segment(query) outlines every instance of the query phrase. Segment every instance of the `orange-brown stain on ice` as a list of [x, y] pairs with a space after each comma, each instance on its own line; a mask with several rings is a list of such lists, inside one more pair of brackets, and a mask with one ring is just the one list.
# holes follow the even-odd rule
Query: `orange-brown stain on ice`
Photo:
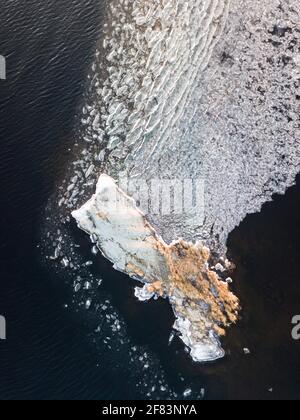
[[225, 328], [237, 321], [240, 307], [238, 298], [230, 291], [227, 283], [222, 281], [215, 272], [211, 271], [208, 267], [208, 263], [210, 256], [209, 250], [205, 247], [199, 244], [192, 244], [181, 240], [168, 246], [158, 240], [157, 247], [163, 255], [164, 254], [170, 271], [167, 294], [170, 295], [175, 288], [183, 293], [192, 308], [196, 308], [196, 301], [203, 301], [209, 307], [208, 316], [213, 323], [215, 332], [219, 335], [225, 335]]

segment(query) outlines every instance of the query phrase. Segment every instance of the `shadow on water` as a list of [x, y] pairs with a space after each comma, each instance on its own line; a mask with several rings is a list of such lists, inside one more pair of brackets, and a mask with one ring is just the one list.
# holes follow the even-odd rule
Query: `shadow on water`
[[[140, 303], [134, 296], [134, 288], [137, 284], [127, 276], [114, 270], [109, 262], [98, 255], [95, 259], [94, 271], [104, 279], [104, 287], [111, 296], [113, 303], [125, 319], [130, 336], [138, 344], [147, 346], [158, 355], [174, 387], [178, 371], [197, 386], [203, 385], [206, 389], [206, 398], [211, 399], [300, 399], [300, 342], [294, 341], [291, 336], [292, 326], [291, 321], [293, 316], [300, 313], [299, 261], [300, 233], [299, 219], [300, 211], [300, 176], [295, 187], [290, 188], [284, 196], [275, 196], [273, 202], [265, 204], [260, 213], [247, 216], [240, 226], [233, 231], [228, 240], [229, 256], [235, 263], [237, 268], [234, 274], [234, 290], [240, 298], [243, 310], [238, 325], [231, 328], [223, 342], [228, 354], [224, 359], [216, 363], [204, 365], [194, 364], [184, 350], [182, 343], [177, 338], [170, 347], [167, 341], [175, 318], [169, 304], [162, 300]], [[72, 232], [76, 241], [80, 242], [83, 253], [90, 257], [90, 243], [86, 236], [72, 223]], [[251, 354], [245, 354], [244, 349], [249, 349]]]

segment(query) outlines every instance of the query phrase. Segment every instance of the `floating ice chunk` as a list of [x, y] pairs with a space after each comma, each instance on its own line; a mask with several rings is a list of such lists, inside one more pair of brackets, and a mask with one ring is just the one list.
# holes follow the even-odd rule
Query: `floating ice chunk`
[[77, 283], [74, 288], [74, 291], [77, 293], [81, 288], [81, 284], [79, 283]]
[[70, 262], [68, 259], [69, 258], [64, 257], [61, 262], [62, 262], [62, 265], [66, 268], [69, 266]]
[[90, 165], [85, 174], [85, 177], [87, 178], [91, 177], [90, 176], [93, 172], [95, 168], [96, 167], [92, 164], [93, 165]]
[[93, 233], [90, 237], [92, 243], [95, 243], [93, 244], [97, 243], [97, 239], [98, 239], [97, 235], [94, 234]]
[[195, 343], [192, 332], [192, 326], [190, 320], [187, 318], [184, 319], [180, 317], [178, 317], [174, 324], [174, 328], [180, 332], [180, 337], [182, 340], [190, 350], [190, 354], [194, 361], [201, 362], [210, 362], [224, 357], [225, 353], [221, 346], [220, 340], [213, 331], [209, 331], [208, 336], [210, 340], [206, 340], [202, 343]]
[[97, 114], [93, 122], [93, 129], [96, 130], [99, 128], [100, 116], [98, 115]]
[[189, 388], [185, 390], [183, 394], [183, 395], [185, 398], [191, 396], [192, 392], [193, 391]]
[[216, 264], [215, 269], [216, 270], [222, 273], [226, 270], [225, 269], [221, 263], [217, 263], [219, 264]]
[[95, 246], [93, 246], [91, 251], [93, 255], [97, 255], [98, 253], [98, 248]]
[[169, 347], [172, 343], [175, 337], [175, 334], [173, 330], [170, 334], [168, 343]]
[[106, 154], [105, 150], [102, 150], [98, 156], [98, 160], [99, 162], [103, 162], [105, 158], [105, 154]]
[[119, 145], [122, 143], [119, 137], [117, 136], [111, 136], [111, 137], [107, 146], [108, 149], [111, 150], [115, 149]]
[[135, 287], [135, 296], [139, 299], [137, 300], [143, 301], [147, 301], [151, 299], [152, 299], [155, 294], [153, 291], [151, 293], [148, 288], [148, 284], [145, 284], [144, 287], [140, 288], [141, 287]]

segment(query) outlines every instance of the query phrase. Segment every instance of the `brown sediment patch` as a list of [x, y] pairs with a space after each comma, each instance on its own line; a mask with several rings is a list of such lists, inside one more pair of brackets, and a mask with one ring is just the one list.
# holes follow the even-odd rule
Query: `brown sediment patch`
[[224, 328], [237, 321], [240, 307], [238, 298], [231, 292], [227, 283], [221, 280], [217, 274], [209, 269], [208, 264], [210, 253], [209, 249], [199, 243], [195, 244], [189, 243], [181, 240], [168, 246], [162, 246], [161, 250], [165, 254], [170, 271], [169, 286], [168, 295], [172, 295], [175, 288], [179, 290], [190, 303], [191, 307], [196, 306], [198, 301], [203, 302], [207, 305], [208, 311], [207, 315], [211, 318], [215, 332], [219, 335], [225, 335]]
[[160, 296], [163, 296], [164, 294], [164, 289], [162, 281], [156, 281], [147, 286], [147, 291], [148, 289], [149, 293], [154, 293]]
[[145, 273], [140, 269], [132, 263], [127, 263], [126, 266], [126, 271], [132, 275], [136, 275], [141, 278], [143, 278], [145, 277]]

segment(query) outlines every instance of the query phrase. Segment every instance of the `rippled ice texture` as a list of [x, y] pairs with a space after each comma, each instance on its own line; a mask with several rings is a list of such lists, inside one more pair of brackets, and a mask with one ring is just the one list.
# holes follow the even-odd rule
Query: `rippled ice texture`
[[259, 211], [263, 203], [271, 199], [273, 192], [282, 193], [292, 184], [299, 169], [300, 152], [299, 145], [299, 5], [298, 1], [258, 0], [247, 2], [236, 0], [184, 0], [136, 1], [112, 1], [107, 7], [107, 23], [93, 70], [94, 101], [85, 108], [83, 122], [87, 127], [85, 139], [88, 152], [75, 166], [77, 173], [76, 182], [71, 184], [67, 204], [72, 209], [78, 206], [78, 191], [84, 190], [84, 184], [94, 182], [99, 174], [104, 172], [115, 177], [122, 175], [149, 180], [159, 176], [164, 179], [182, 178], [203, 179], [205, 187], [205, 222], [178, 216], [166, 217], [149, 215], [149, 220], [167, 242], [180, 237], [189, 240], [205, 239], [210, 246], [224, 250], [228, 234], [249, 213]]

